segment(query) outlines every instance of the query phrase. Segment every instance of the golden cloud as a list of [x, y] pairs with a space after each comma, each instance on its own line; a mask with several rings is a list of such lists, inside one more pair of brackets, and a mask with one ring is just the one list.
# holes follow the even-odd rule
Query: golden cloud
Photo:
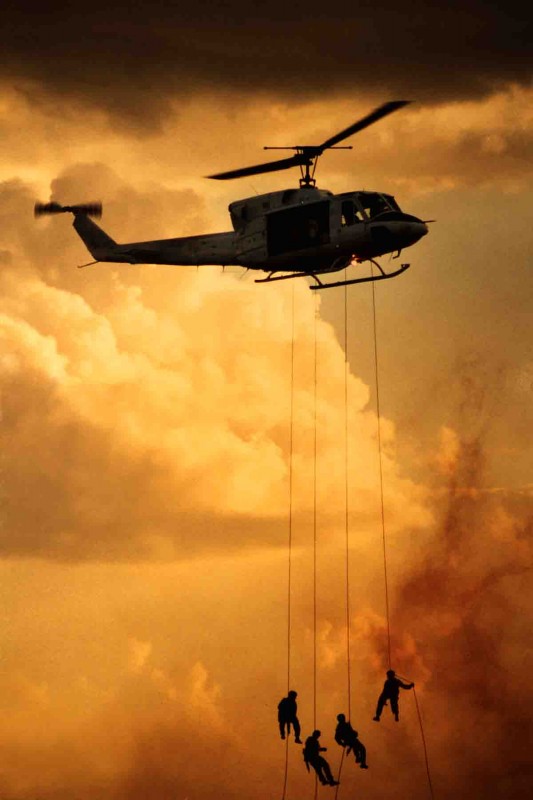
[[[31, 219], [32, 190], [18, 180], [3, 186], [1, 302], [4, 477], [1, 578], [6, 618], [2, 695], [9, 699], [0, 730], [3, 767], [0, 788], [8, 798], [59, 800], [65, 796], [149, 799], [169, 794], [204, 800], [251, 793], [265, 800], [280, 789], [285, 754], [276, 729], [275, 706], [286, 689], [286, 600], [292, 287], [261, 287], [210, 268], [201, 271], [145, 267], [74, 269], [84, 251], [64, 218], [37, 225]], [[493, 490], [484, 473], [493, 386], [487, 376], [476, 382], [476, 364], [470, 363], [448, 379], [449, 398], [459, 405], [458, 424], [443, 423], [423, 481], [405, 476], [396, 453], [397, 434], [391, 420], [382, 419], [393, 665], [418, 683], [436, 784], [459, 796], [522, 797], [526, 777], [528, 674], [526, 644], [531, 610], [527, 589], [531, 528], [531, 491]], [[346, 763], [341, 791], [363, 791], [368, 799], [427, 795], [413, 695], [401, 696], [401, 725], [371, 722], [387, 664], [375, 413], [369, 409], [370, 389], [353, 371], [348, 375], [352, 681], [352, 719], [369, 751], [368, 776]], [[335, 714], [347, 710], [344, 589], [344, 352], [319, 310], [316, 326], [318, 346], [318, 719], [331, 763], [337, 768], [341, 750], [332, 743]], [[295, 380], [292, 674], [305, 735], [312, 729], [312, 510], [314, 410], [313, 366], [315, 301], [303, 284], [295, 284]], [[146, 200], [108, 168], [78, 166], [57, 177], [53, 192], [80, 200], [101, 185], [108, 201], [110, 228], [134, 239], [141, 223], [158, 235], [176, 234], [176, 218], [194, 233], [207, 212], [197, 192], [153, 187], [154, 216], [145, 216]], [[290, 791], [296, 796], [313, 789], [296, 746], [290, 750]]]

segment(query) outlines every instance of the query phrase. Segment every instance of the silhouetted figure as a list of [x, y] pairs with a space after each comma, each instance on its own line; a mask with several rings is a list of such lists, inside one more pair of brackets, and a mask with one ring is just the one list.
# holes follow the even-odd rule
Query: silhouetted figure
[[327, 747], [320, 747], [318, 741], [322, 731], [315, 730], [311, 736], [306, 739], [305, 745], [303, 751], [304, 761], [309, 772], [309, 765], [311, 765], [315, 771], [321, 784], [326, 785], [334, 786], [340, 783], [334, 780], [331, 770], [327, 761], [320, 754], [320, 752], [327, 751]]
[[391, 709], [396, 721], [399, 721], [399, 710], [398, 705], [399, 693], [399, 689], [410, 689], [414, 687], [415, 683], [405, 684], [396, 677], [394, 670], [387, 670], [387, 680], [385, 681], [383, 690], [378, 700], [376, 714], [373, 720], [379, 722], [383, 708], [389, 699]]
[[285, 740], [285, 730], [289, 736], [292, 724], [294, 729], [295, 743], [301, 743], [300, 734], [301, 730], [299, 721], [297, 717], [297, 704], [296, 702], [297, 692], [290, 690], [288, 696], [283, 698], [278, 705], [278, 719], [281, 738]]
[[367, 769], [366, 756], [366, 748], [358, 738], [358, 732], [353, 729], [349, 721], [347, 721], [344, 714], [339, 714], [337, 717], [338, 722], [335, 733], [335, 741], [340, 745], [347, 748], [347, 754], [353, 751], [356, 763], [358, 763], [362, 769]]

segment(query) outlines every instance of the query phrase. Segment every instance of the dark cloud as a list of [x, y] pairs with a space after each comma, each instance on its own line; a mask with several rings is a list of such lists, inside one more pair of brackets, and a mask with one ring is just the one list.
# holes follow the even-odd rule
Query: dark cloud
[[308, 99], [338, 91], [356, 96], [405, 97], [429, 102], [485, 95], [510, 82], [528, 84], [531, 78], [531, 18], [516, 2], [499, 7], [479, 1], [428, 4], [422, 0], [406, 3], [361, 4], [342, 0], [329, 10], [316, 0], [289, 4], [276, 0], [263, 7], [244, 2], [168, 4], [163, 2], [106, 4], [100, 0], [85, 7], [52, 1], [39, 11], [25, 3], [8, 5], [4, 15], [0, 70], [5, 82], [14, 82], [37, 102], [47, 95], [98, 106], [116, 118], [146, 129], [158, 127], [171, 99], [214, 90], [263, 93], [293, 99]]

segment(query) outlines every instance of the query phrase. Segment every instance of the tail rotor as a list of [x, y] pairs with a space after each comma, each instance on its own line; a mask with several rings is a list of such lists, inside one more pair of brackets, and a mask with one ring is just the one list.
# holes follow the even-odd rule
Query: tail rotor
[[76, 215], [82, 215], [99, 218], [102, 216], [102, 202], [87, 203], [68, 206], [63, 206], [56, 202], [52, 201], [47, 203], [36, 203], [34, 207], [34, 216], [37, 217], [44, 215], [64, 213], [70, 212]]

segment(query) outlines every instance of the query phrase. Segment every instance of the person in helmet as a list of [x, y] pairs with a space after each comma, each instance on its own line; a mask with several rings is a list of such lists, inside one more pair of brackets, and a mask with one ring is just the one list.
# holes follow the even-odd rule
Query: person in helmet
[[415, 683], [405, 684], [397, 678], [394, 671], [391, 669], [387, 671], [387, 679], [384, 684], [383, 690], [379, 697], [376, 710], [376, 714], [373, 719], [379, 723], [383, 708], [389, 699], [391, 709], [396, 721], [399, 721], [399, 709], [398, 705], [399, 693], [399, 689], [412, 689]]
[[281, 738], [285, 740], [285, 730], [288, 736], [290, 733], [292, 723], [296, 743], [301, 743], [300, 734], [301, 730], [299, 721], [297, 717], [297, 705], [296, 701], [297, 691], [290, 690], [287, 697], [282, 698], [278, 705], [278, 719]]
[[366, 760], [366, 749], [358, 737], [358, 732], [354, 730], [349, 721], [347, 721], [344, 714], [338, 714], [337, 719], [338, 723], [335, 732], [335, 741], [341, 746], [347, 748], [347, 754], [353, 751], [356, 763], [358, 763], [362, 769], [369, 769]]
[[306, 740], [303, 752], [304, 762], [309, 773], [309, 766], [312, 766], [316, 773], [321, 784], [333, 786], [339, 785], [339, 782], [334, 780], [330, 767], [326, 759], [321, 756], [320, 752], [326, 751], [327, 747], [321, 747], [319, 743], [319, 738], [321, 734], [321, 730], [315, 730]]

